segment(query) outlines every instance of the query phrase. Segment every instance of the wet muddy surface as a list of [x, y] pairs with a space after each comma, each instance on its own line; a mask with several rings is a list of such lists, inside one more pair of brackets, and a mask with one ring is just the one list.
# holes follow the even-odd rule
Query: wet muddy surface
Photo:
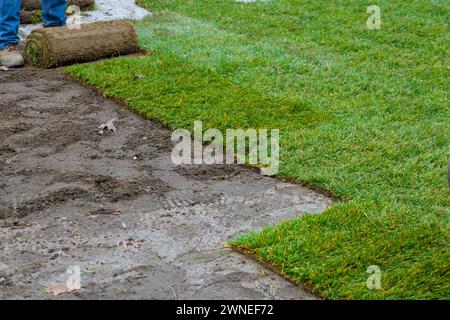
[[[0, 299], [96, 299], [100, 298], [123, 299], [311, 299], [315, 297], [247, 258], [228, 249], [224, 244], [239, 234], [308, 212], [322, 212], [331, 200], [303, 187], [262, 176], [254, 170], [238, 166], [174, 166], [171, 161], [171, 132], [157, 123], [142, 118], [113, 101], [104, 98], [95, 91], [67, 78], [58, 70], [41, 70], [27, 68], [0, 73]], [[56, 296], [44, 292], [49, 283], [67, 278], [66, 270], [71, 266], [78, 266], [81, 271], [81, 290]], [[98, 125], [116, 117], [117, 132], [100, 132]]]

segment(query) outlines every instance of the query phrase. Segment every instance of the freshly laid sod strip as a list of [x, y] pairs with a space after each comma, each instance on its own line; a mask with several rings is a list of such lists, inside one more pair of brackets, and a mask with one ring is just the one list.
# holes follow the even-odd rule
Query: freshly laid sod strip
[[[239, 236], [233, 245], [276, 267], [285, 276], [327, 298], [366, 299], [403, 298], [410, 299], [449, 298], [448, 207], [447, 165], [448, 157], [448, 90], [447, 27], [448, 5], [443, 1], [376, 1], [382, 10], [382, 29], [369, 31], [366, 26], [368, 1], [294, 1], [280, 0], [243, 3], [233, 1], [139, 0], [155, 14], [136, 26], [141, 46], [153, 53], [144, 57], [127, 57], [67, 68], [69, 73], [102, 89], [106, 95], [123, 99], [133, 108], [174, 128], [192, 128], [194, 120], [202, 120], [205, 128], [257, 128], [280, 129], [280, 176], [331, 192], [341, 200], [320, 215], [309, 215], [268, 227], [262, 231]], [[370, 290], [367, 286], [367, 268], [375, 264], [381, 269], [381, 289]]]

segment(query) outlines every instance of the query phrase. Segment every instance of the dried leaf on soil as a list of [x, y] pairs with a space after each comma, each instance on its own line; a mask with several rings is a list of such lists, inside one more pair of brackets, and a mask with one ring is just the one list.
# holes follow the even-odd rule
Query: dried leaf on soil
[[103, 130], [107, 129], [107, 131], [111, 131], [116, 132], [117, 129], [114, 124], [114, 121], [118, 121], [117, 120], [116, 118], [110, 120], [105, 123], [102, 123], [99, 127], [99, 129]]
[[132, 248], [139, 249], [142, 247], [143, 243], [143, 241], [142, 240], [128, 239], [126, 240], [120, 240], [118, 243], [118, 247], [120, 247], [124, 249], [126, 249], [130, 247]]

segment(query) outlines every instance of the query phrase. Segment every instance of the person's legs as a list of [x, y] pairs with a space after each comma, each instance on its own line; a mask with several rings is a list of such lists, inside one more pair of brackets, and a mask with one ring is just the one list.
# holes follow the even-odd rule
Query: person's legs
[[21, 0], [0, 0], [0, 50], [1, 50], [9, 46], [18, 44], [19, 40], [18, 34], [20, 22], [20, 14]]
[[[66, 25], [66, 9], [67, 7], [66, 0], [42, 0], [42, 9], [43, 27], [61, 27]], [[6, 0], [0, 0], [1, 2]]]
[[20, 39], [18, 35], [20, 23], [20, 14], [21, 0], [0, 0], [0, 65], [8, 67], [18, 67], [22, 66], [24, 62], [21, 54], [17, 47]]

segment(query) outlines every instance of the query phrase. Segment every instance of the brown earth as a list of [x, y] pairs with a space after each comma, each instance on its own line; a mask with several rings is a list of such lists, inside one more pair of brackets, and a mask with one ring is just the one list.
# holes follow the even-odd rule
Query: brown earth
[[[260, 175], [254, 170], [239, 166], [174, 166], [171, 161], [171, 132], [157, 123], [140, 117], [111, 100], [105, 99], [95, 91], [65, 77], [60, 70], [41, 70], [26, 68], [0, 73], [0, 299], [43, 299], [56, 298], [43, 290], [50, 282], [66, 280], [68, 266], [80, 266], [82, 290], [56, 296], [65, 299], [99, 299], [312, 299], [317, 298], [246, 257], [231, 251], [224, 244], [239, 234], [308, 212], [321, 212], [330, 203], [330, 199], [302, 187]], [[116, 132], [100, 132], [99, 124], [117, 117]]]

